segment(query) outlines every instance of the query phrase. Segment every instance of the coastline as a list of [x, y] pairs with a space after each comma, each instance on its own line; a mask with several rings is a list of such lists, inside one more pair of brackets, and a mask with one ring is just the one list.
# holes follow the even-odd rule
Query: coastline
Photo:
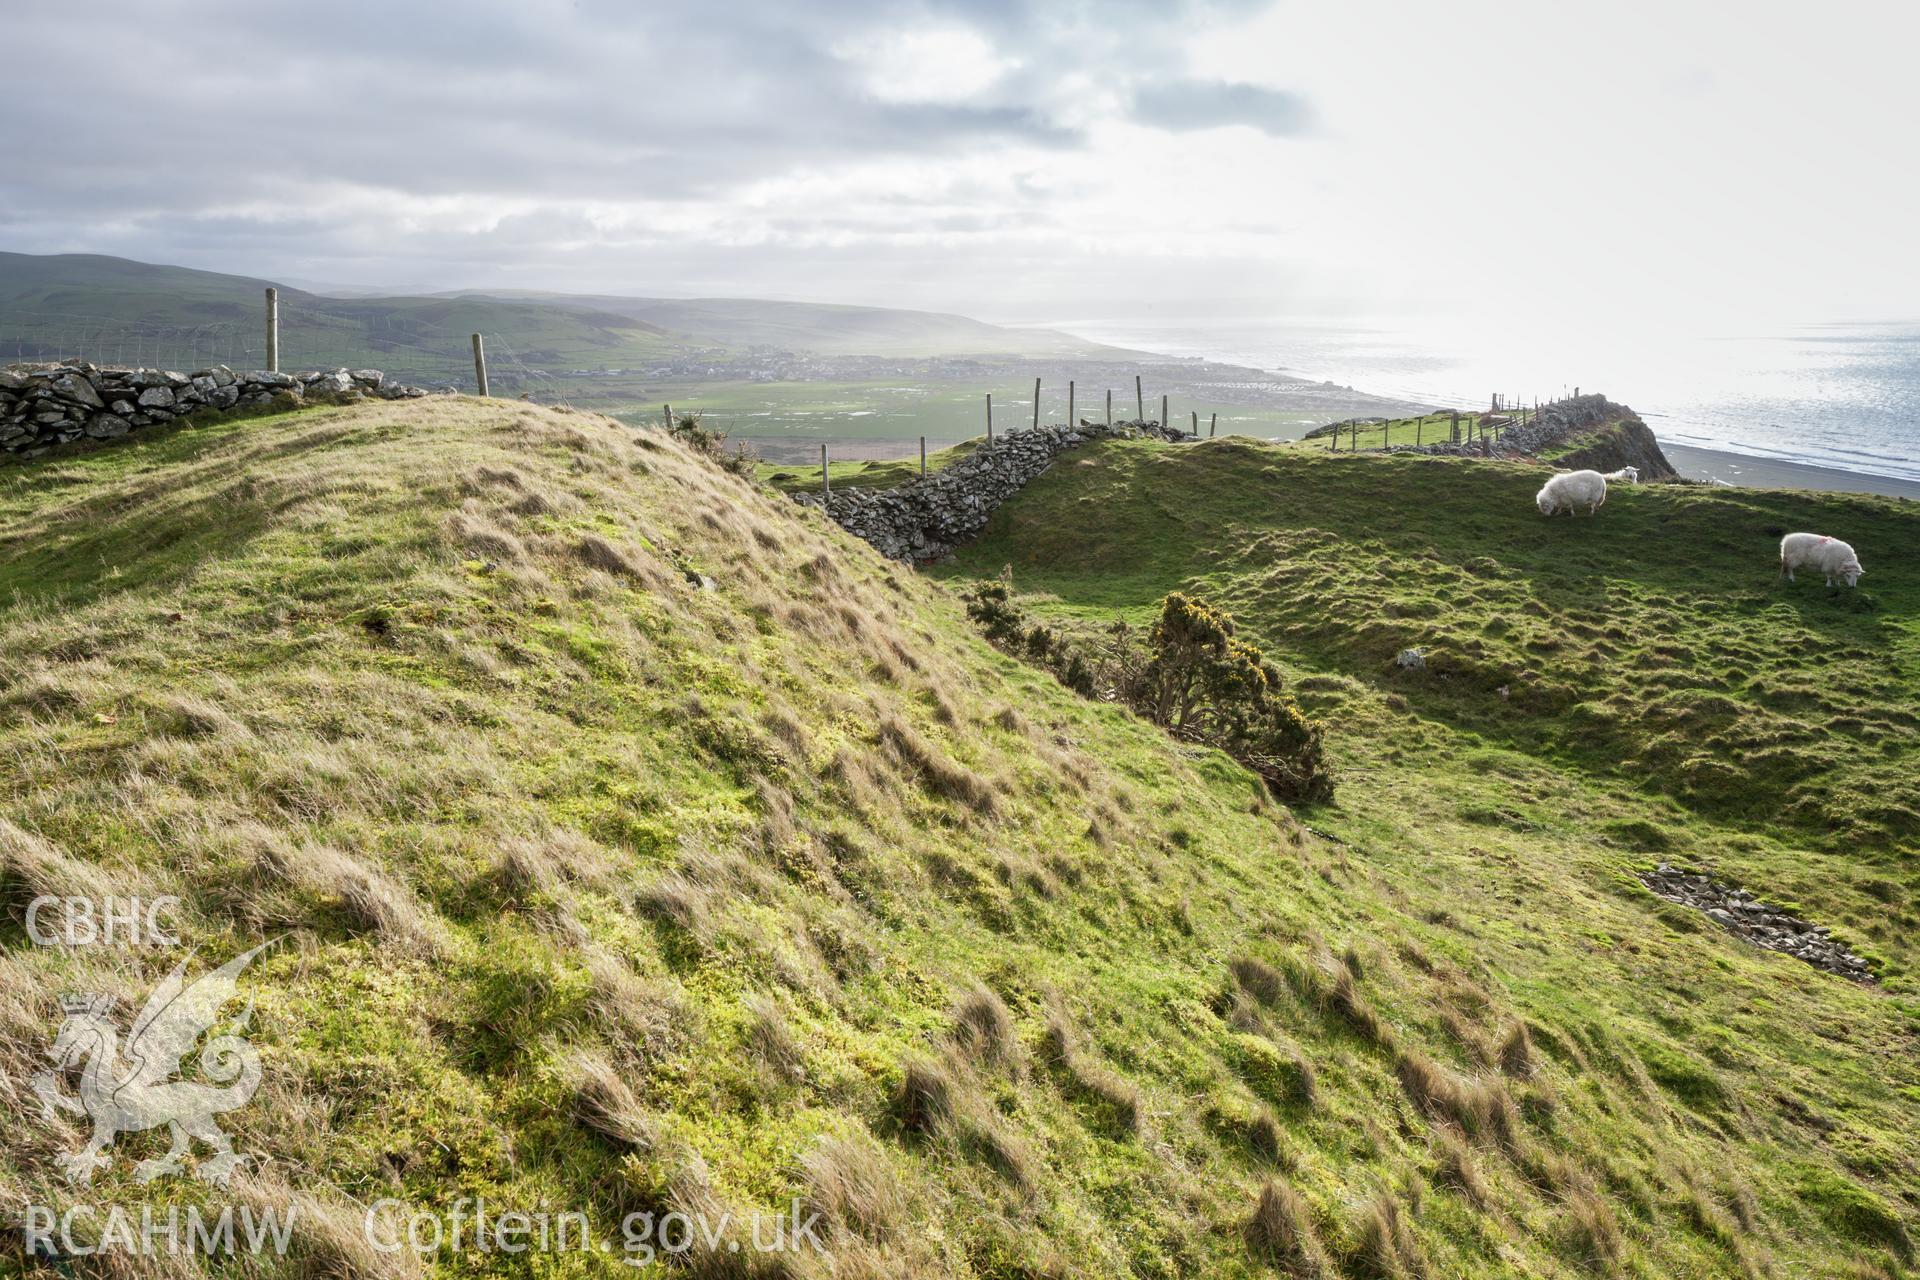
[[1920, 481], [1915, 481], [1709, 449], [1661, 442], [1661, 449], [1685, 479], [1713, 480], [1740, 487], [1765, 488], [1796, 488], [1821, 491], [1866, 493], [1920, 500]]

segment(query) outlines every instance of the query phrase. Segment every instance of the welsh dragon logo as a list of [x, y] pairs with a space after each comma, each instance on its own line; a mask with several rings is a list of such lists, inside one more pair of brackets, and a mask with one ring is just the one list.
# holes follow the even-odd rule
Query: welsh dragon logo
[[[236, 1153], [213, 1117], [245, 1105], [261, 1083], [259, 1053], [241, 1037], [251, 1014], [251, 1004], [218, 1036], [208, 1042], [194, 1061], [202, 1080], [172, 1080], [188, 1070], [182, 1060], [215, 1022], [222, 1007], [236, 996], [238, 976], [270, 942], [240, 955], [189, 984], [185, 978], [190, 955], [154, 990], [129, 1030], [123, 1051], [120, 1031], [110, 1016], [114, 1002], [111, 996], [66, 997], [62, 1002], [67, 1016], [48, 1054], [56, 1067], [37, 1073], [31, 1082], [49, 1122], [61, 1112], [89, 1117], [94, 1129], [83, 1148], [60, 1156], [59, 1163], [71, 1182], [85, 1186], [111, 1160], [103, 1153], [120, 1134], [169, 1127], [172, 1146], [165, 1154], [136, 1164], [135, 1179], [144, 1182], [179, 1172], [195, 1138], [214, 1152], [194, 1170], [198, 1179], [224, 1186], [247, 1157]], [[62, 1080], [79, 1070], [78, 1094], [63, 1093]]]

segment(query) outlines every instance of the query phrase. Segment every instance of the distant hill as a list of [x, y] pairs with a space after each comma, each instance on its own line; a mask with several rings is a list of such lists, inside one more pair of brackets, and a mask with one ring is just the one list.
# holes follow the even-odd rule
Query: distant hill
[[1008, 355], [1121, 355], [1125, 352], [1052, 330], [1007, 328], [952, 314], [859, 306], [748, 299], [672, 299], [532, 293], [489, 294], [476, 292], [457, 296], [537, 303], [571, 310], [586, 309], [629, 317], [728, 348], [767, 347], [832, 355], [925, 356]]
[[[470, 334], [484, 333], [504, 374], [657, 366], [700, 351], [762, 347], [827, 356], [1008, 356], [1125, 354], [1057, 332], [1009, 329], [953, 315], [863, 307], [742, 299], [677, 300], [530, 292], [459, 291], [427, 296], [331, 296], [280, 285], [283, 365], [306, 367], [373, 365], [419, 381], [462, 380], [468, 375]], [[0, 255], [0, 361], [83, 357], [114, 362], [259, 364], [264, 358], [263, 290], [275, 281], [94, 255]]]

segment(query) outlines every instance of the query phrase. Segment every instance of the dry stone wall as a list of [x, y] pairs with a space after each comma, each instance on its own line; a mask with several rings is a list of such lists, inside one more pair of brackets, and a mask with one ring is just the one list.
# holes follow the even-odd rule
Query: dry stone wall
[[370, 398], [395, 399], [425, 396], [424, 390], [390, 382], [381, 371], [343, 369], [292, 374], [268, 371], [237, 372], [222, 365], [188, 374], [159, 369], [106, 367], [77, 363], [54, 365], [19, 365], [0, 368], [0, 454], [30, 459], [79, 442], [112, 440], [153, 425], [169, 422], [201, 412], [293, 408], [309, 402], [344, 403]]
[[[833, 519], [890, 558], [912, 562], [938, 559], [984, 528], [994, 509], [1047, 469], [1060, 453], [1098, 439], [1147, 437], [1182, 442], [1196, 437], [1154, 422], [1091, 423], [1083, 419], [1078, 425], [1050, 424], [1003, 434], [958, 462], [904, 486], [888, 489], [847, 487], [833, 491], [826, 509]], [[820, 507], [822, 499], [818, 492], [796, 495], [801, 502]]]

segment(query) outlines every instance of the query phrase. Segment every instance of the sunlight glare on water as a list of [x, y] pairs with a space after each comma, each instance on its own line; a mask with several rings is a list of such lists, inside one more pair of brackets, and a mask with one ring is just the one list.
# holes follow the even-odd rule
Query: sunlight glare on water
[[1639, 410], [1662, 439], [1683, 444], [1920, 481], [1920, 324], [1835, 322], [1760, 333], [1687, 334], [1646, 316], [1601, 328], [1542, 312], [1472, 327], [1444, 323], [1215, 317], [1153, 318], [1137, 323], [1065, 319], [1048, 325], [1119, 345], [1243, 364], [1445, 407], [1484, 407], [1493, 393], [1542, 400], [1574, 390], [1600, 391]]

